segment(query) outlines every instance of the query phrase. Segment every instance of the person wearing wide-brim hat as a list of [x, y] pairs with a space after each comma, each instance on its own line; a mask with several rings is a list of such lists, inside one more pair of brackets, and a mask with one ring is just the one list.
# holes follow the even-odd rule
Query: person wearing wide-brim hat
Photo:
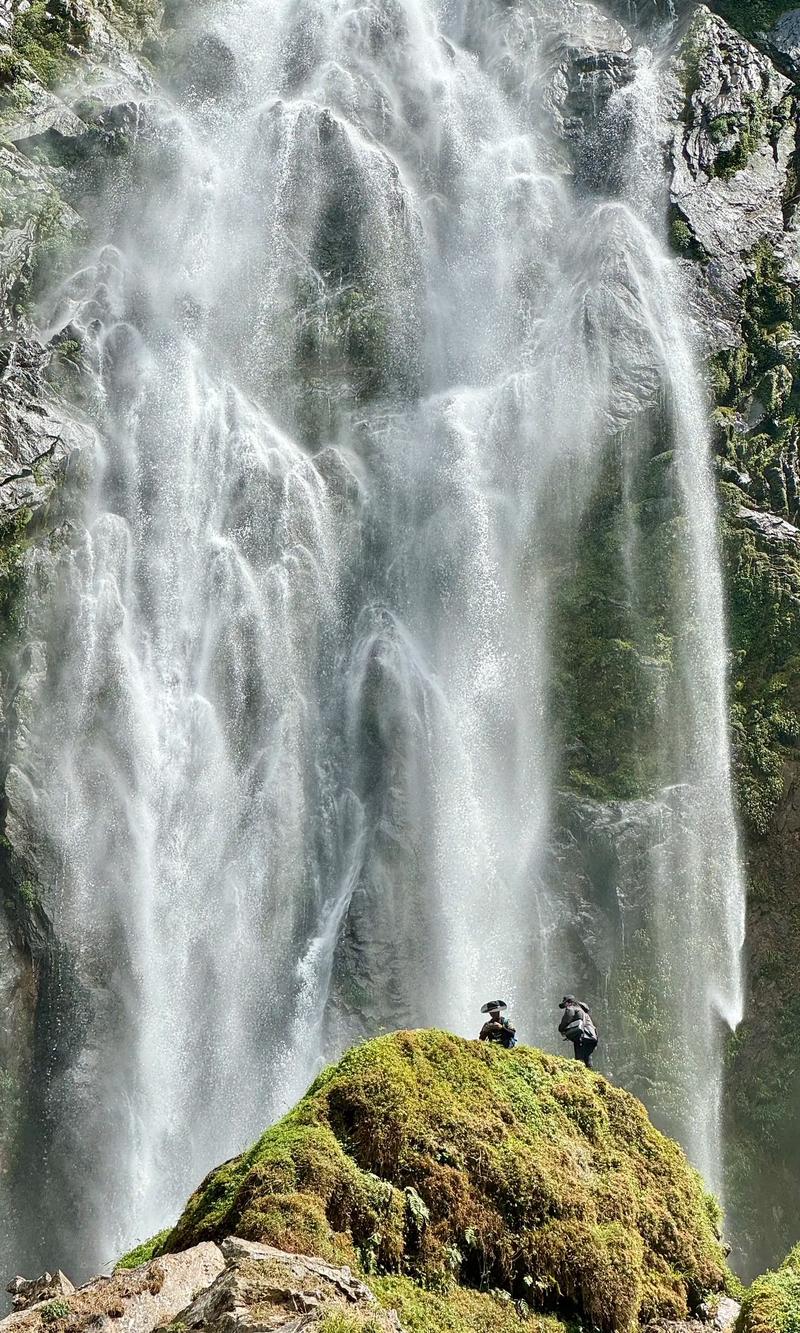
[[500, 1044], [510, 1050], [516, 1043], [516, 1030], [503, 1015], [503, 1011], [508, 1008], [504, 1000], [496, 1000], [488, 1002], [482, 1006], [481, 1013], [489, 1015], [479, 1034], [479, 1040]]

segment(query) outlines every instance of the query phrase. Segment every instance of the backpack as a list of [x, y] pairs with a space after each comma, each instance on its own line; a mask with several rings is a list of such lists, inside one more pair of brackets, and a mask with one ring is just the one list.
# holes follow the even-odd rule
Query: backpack
[[573, 1041], [585, 1039], [597, 1041], [597, 1033], [591, 1017], [588, 1012], [584, 1010], [580, 1018], [574, 1020], [568, 1024], [564, 1032], [565, 1037]]

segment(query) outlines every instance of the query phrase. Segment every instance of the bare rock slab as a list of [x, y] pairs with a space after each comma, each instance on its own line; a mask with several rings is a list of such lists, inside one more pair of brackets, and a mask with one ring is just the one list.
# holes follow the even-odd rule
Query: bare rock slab
[[222, 1249], [226, 1262], [225, 1270], [164, 1333], [187, 1333], [191, 1330], [215, 1333], [287, 1333], [313, 1328], [326, 1314], [337, 1308], [368, 1315], [371, 1327], [385, 1328], [386, 1333], [396, 1333], [400, 1326], [396, 1315], [382, 1312], [370, 1290], [345, 1267], [336, 1267], [314, 1257], [285, 1252], [267, 1245], [231, 1238], [223, 1242]]
[[93, 1333], [151, 1333], [154, 1328], [169, 1323], [192, 1302], [198, 1293], [208, 1287], [224, 1269], [225, 1263], [221, 1250], [212, 1242], [204, 1242], [189, 1250], [155, 1259], [135, 1270], [121, 1270], [109, 1277], [97, 1278], [76, 1290], [38, 1301], [0, 1321], [1, 1333], [41, 1333], [45, 1327], [53, 1333], [83, 1333], [91, 1327]]

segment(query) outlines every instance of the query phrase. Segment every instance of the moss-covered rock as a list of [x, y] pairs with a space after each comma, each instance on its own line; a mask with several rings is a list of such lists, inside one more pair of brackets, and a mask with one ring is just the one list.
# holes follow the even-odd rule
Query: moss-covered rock
[[722, 1289], [729, 1277], [716, 1232], [717, 1211], [679, 1147], [654, 1129], [639, 1101], [579, 1065], [526, 1047], [509, 1052], [435, 1031], [393, 1033], [355, 1048], [319, 1077], [297, 1107], [248, 1151], [209, 1174], [160, 1248], [163, 1253], [232, 1234], [359, 1267], [363, 1272], [401, 1276], [432, 1292], [499, 1289], [511, 1300], [567, 1317], [577, 1314], [601, 1329], [626, 1330], [657, 1315], [681, 1317], [704, 1293]]
[[797, 1333], [800, 1328], [800, 1243], [789, 1254], [778, 1270], [769, 1272], [756, 1279], [745, 1296], [740, 1317], [737, 1326], [737, 1333]]

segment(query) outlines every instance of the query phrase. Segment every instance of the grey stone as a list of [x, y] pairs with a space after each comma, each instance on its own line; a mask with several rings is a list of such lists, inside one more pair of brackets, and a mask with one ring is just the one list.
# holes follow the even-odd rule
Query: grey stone
[[[765, 55], [702, 5], [689, 28], [675, 63], [676, 88], [674, 110], [676, 125], [672, 140], [670, 198], [706, 257], [703, 263], [694, 265], [692, 310], [712, 352], [738, 344], [742, 309], [738, 293], [747, 274], [746, 257], [764, 239], [779, 251], [792, 243], [785, 233], [783, 205], [794, 146], [794, 124], [785, 102], [792, 86]], [[723, 170], [726, 154], [736, 147], [754, 98], [761, 109], [752, 147], [741, 167], [730, 175]]]
[[765, 36], [765, 43], [774, 55], [780, 60], [795, 79], [800, 79], [800, 7], [789, 11], [781, 16], [773, 27]]
[[[70, 1320], [90, 1322], [95, 1333], [152, 1333], [153, 1329], [172, 1320], [223, 1271], [225, 1264], [221, 1250], [214, 1243], [204, 1242], [188, 1250], [155, 1259], [135, 1270], [119, 1270], [110, 1277], [99, 1277], [72, 1292], [58, 1295], [68, 1307]], [[43, 1325], [41, 1313], [48, 1300], [41, 1300], [23, 1310], [13, 1313], [0, 1321], [1, 1333], [22, 1333], [24, 1329], [39, 1332]]]
[[210, 1333], [238, 1333], [245, 1330], [273, 1330], [277, 1333], [288, 1333], [313, 1328], [326, 1312], [336, 1308], [367, 1309], [375, 1322], [389, 1333], [400, 1328], [396, 1317], [380, 1310], [372, 1292], [345, 1267], [337, 1267], [310, 1256], [288, 1253], [275, 1248], [229, 1237], [221, 1244], [226, 1263], [225, 1271], [180, 1315], [180, 1323], [185, 1330], [206, 1330]]
[[541, 15], [543, 37], [542, 50], [550, 69], [544, 80], [544, 101], [550, 113], [557, 139], [571, 150], [571, 154], [593, 136], [615, 90], [632, 79], [632, 41], [624, 27], [595, 5], [581, 0], [568, 0], [553, 13]]
[[26, 1309], [35, 1304], [70, 1295], [75, 1291], [74, 1285], [60, 1269], [55, 1274], [45, 1273], [37, 1279], [26, 1279], [18, 1274], [8, 1285], [6, 1289], [12, 1297], [12, 1306], [15, 1311]]
[[770, 512], [758, 511], [742, 506], [737, 512], [737, 517], [752, 530], [773, 542], [784, 544], [788, 543], [795, 545], [800, 544], [800, 529], [786, 520]]
[[722, 1297], [711, 1320], [711, 1328], [720, 1333], [727, 1333], [734, 1328], [741, 1311], [741, 1305], [730, 1297]]
[[17, 87], [25, 94], [22, 106], [4, 116], [0, 125], [4, 138], [14, 143], [51, 133], [64, 137], [68, 137], [83, 134], [86, 127], [80, 119], [61, 99], [44, 87], [31, 69], [29, 77], [22, 76], [17, 81]]

